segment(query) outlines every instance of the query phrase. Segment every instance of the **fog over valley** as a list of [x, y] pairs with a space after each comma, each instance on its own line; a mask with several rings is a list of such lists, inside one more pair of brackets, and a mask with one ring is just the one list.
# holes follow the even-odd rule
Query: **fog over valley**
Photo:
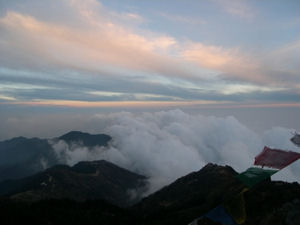
[[[112, 139], [107, 147], [86, 146], [82, 143], [68, 143], [63, 140], [49, 139], [49, 143], [59, 162], [72, 166], [81, 161], [90, 161], [104, 159], [148, 177], [151, 184], [150, 192], [154, 191], [188, 173], [198, 170], [208, 163], [216, 163], [222, 165], [230, 165], [239, 172], [244, 171], [253, 164], [255, 156], [266, 146], [287, 150], [298, 151], [297, 147], [290, 140], [295, 129], [280, 127], [274, 127], [265, 131], [261, 134], [256, 133], [232, 116], [225, 117], [205, 116], [193, 113], [187, 113], [179, 109], [175, 110], [141, 113], [123, 112], [119, 113], [97, 114], [83, 119], [77, 126], [83, 131], [94, 133], [102, 133], [110, 135]], [[271, 178], [287, 181], [299, 181], [299, 161], [276, 174]], [[48, 158], [41, 158], [40, 162], [44, 168], [48, 167]], [[27, 124], [35, 127], [39, 130], [39, 123]]]

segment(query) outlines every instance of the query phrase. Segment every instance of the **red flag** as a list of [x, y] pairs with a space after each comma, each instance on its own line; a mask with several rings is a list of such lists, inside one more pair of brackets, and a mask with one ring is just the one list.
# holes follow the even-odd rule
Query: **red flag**
[[254, 165], [257, 165], [270, 167], [274, 168], [281, 169], [287, 166], [295, 161], [300, 158], [300, 153], [298, 153], [290, 151], [285, 151], [277, 149], [272, 149], [265, 146], [263, 150], [260, 154], [255, 157], [255, 160]]

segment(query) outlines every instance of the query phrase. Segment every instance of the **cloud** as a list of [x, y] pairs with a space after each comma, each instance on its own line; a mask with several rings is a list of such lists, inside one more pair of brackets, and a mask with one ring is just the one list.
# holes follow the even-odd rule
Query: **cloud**
[[[0, 29], [4, 34], [0, 40], [0, 48], [2, 53], [0, 59], [0, 63], [4, 66], [10, 67], [15, 66], [24, 66], [28, 68], [41, 67], [49, 67], [71, 69], [82, 69], [86, 71], [103, 72], [113, 71], [116, 66], [121, 70], [134, 70], [142, 72], [156, 73], [163, 76], [180, 77], [184, 76], [189, 77], [199, 77], [195, 73], [186, 70], [185, 65], [178, 60], [170, 56], [166, 53], [170, 47], [176, 46], [177, 42], [173, 37], [166, 35], [162, 35], [149, 32], [142, 34], [138, 30], [122, 24], [115, 21], [97, 1], [93, 0], [83, 2], [77, 1], [66, 1], [73, 10], [75, 14], [84, 25], [72, 26], [68, 24], [45, 21], [41, 20], [34, 16], [14, 11], [7, 11], [6, 15], [0, 19]], [[134, 14], [126, 14], [126, 17], [137, 18], [138, 16]], [[123, 13], [119, 17], [124, 18]]]
[[175, 15], [163, 12], [160, 12], [159, 15], [168, 20], [177, 23], [181, 23], [191, 25], [203, 25], [207, 23], [204, 19], [192, 17], [185, 16], [179, 15]]
[[17, 99], [11, 96], [1, 95], [0, 95], [0, 100], [10, 101], [14, 101]]
[[250, 6], [247, 1], [243, 0], [233, 0], [229, 1], [223, 0], [213, 0], [213, 2], [215, 2], [222, 7], [223, 10], [229, 14], [233, 16], [234, 16], [251, 21], [254, 18], [255, 14], [255, 10], [251, 7]]
[[237, 47], [236, 49], [224, 48], [220, 46], [209, 45], [205, 45], [201, 43], [197, 43], [189, 42], [185, 47], [182, 52], [182, 57], [186, 60], [196, 63], [201, 66], [207, 68], [220, 71], [220, 77], [227, 78], [233, 78], [237, 80], [246, 81], [253, 83], [265, 83], [271, 81], [263, 72], [259, 63], [251, 57], [242, 53]]
[[209, 45], [205, 45], [201, 43], [193, 42], [188, 42], [182, 50], [181, 55], [185, 60], [195, 63], [205, 68], [219, 71], [219, 78], [222, 79], [236, 81], [231, 84], [235, 85], [237, 81], [239, 85], [255, 85], [258, 90], [260, 85], [262, 92], [266, 84], [274, 92], [284, 89], [294, 89], [294, 93], [300, 81], [299, 70], [299, 64], [294, 61], [299, 57], [300, 42], [296, 41], [282, 47], [280, 47], [270, 52], [245, 53], [238, 48], [225, 48], [221, 46]]
[[123, 21], [136, 24], [145, 23], [146, 21], [147, 20], [140, 15], [136, 13], [128, 12], [126, 13], [111, 13], [115, 16], [114, 17], [118, 18], [119, 21]]
[[[289, 81], [290, 84], [292, 83], [299, 85], [300, 81], [300, 76], [298, 71], [300, 70], [300, 66], [297, 59], [300, 57], [300, 40], [298, 39], [295, 41], [293, 41], [272, 51], [268, 53], [264, 59], [264, 64], [270, 68], [272, 68], [270, 71], [270, 76], [272, 76], [274, 80], [275, 79], [280, 80], [284, 83], [288, 81]], [[291, 88], [295, 85], [290, 85], [290, 89]]]
[[106, 150], [105, 147], [97, 147], [89, 148], [79, 143], [71, 143], [70, 145], [65, 142], [66, 141], [61, 140], [57, 141], [51, 140], [50, 139], [49, 144], [51, 144], [56, 154], [59, 163], [71, 165], [73, 165], [81, 161], [92, 161], [102, 156]]
[[[150, 191], [153, 191], [192, 171], [196, 171], [209, 162], [232, 166], [236, 171], [241, 172], [253, 165], [254, 157], [266, 146], [299, 152], [296, 146], [290, 142], [293, 129], [280, 127], [273, 127], [258, 134], [233, 117], [225, 117], [205, 116], [195, 112], [190, 113], [179, 110], [170, 110], [147, 113], [120, 112], [116, 113], [88, 114], [77, 114], [73, 115], [52, 113], [43, 117], [32, 112], [29, 116], [23, 115], [19, 117], [1, 115], [0, 132], [1, 139], [23, 135], [23, 136], [47, 138], [59, 136], [71, 130], [79, 130], [94, 133], [105, 133], [112, 136], [113, 140], [108, 149], [102, 148], [88, 148], [79, 144], [69, 145], [62, 141], [51, 143], [60, 162], [72, 165], [83, 160], [92, 160], [105, 159], [130, 170], [149, 176], [151, 185]], [[273, 178], [275, 179], [300, 182], [299, 161], [279, 172]], [[258, 113], [257, 118], [249, 120], [249, 116], [244, 120], [251, 125], [256, 123], [267, 124], [269, 117], [273, 117], [272, 121], [280, 119], [284, 113], [271, 114], [272, 108], [263, 113]], [[47, 166], [47, 158], [41, 160], [41, 166]], [[241, 110], [243, 116], [245, 111]]]
[[[150, 192], [156, 190], [161, 187], [188, 173], [198, 170], [206, 164], [210, 162], [225, 165], [230, 165], [240, 173], [253, 165], [254, 157], [263, 149], [264, 145], [297, 151], [296, 147], [289, 141], [291, 134], [291, 130], [284, 128], [274, 128], [265, 132], [262, 137], [260, 137], [233, 117], [220, 118], [211, 116], [205, 116], [185, 113], [180, 110], [171, 110], [152, 113], [135, 114], [126, 112], [107, 114], [109, 115], [99, 114], [92, 117], [90, 121], [94, 127], [99, 127], [114, 138], [108, 150], [100, 149], [88, 149], [83, 146], [67, 146], [61, 141], [53, 145], [56, 152], [61, 156], [65, 155], [66, 163], [73, 164], [81, 160], [88, 160], [105, 159], [124, 167], [150, 177], [151, 188]], [[292, 180], [299, 180], [300, 178], [297, 174], [298, 164], [295, 164], [282, 173], [276, 176], [277, 179]]]
[[[42, 3], [36, 0], [29, 0], [21, 4], [9, 2], [0, 15], [0, 79], [15, 85], [14, 90], [0, 89], [1, 101], [13, 101], [26, 104], [38, 100], [44, 100], [61, 103], [60, 101], [141, 101], [175, 101], [179, 100], [230, 101], [240, 100], [239, 93], [253, 94], [255, 101], [265, 100], [264, 95], [273, 96], [271, 100], [277, 102], [276, 96], [284, 90], [299, 94], [299, 84], [300, 80], [298, 63], [299, 53], [299, 41], [295, 41], [270, 52], [255, 51], [248, 51], [241, 47], [228, 47], [203, 41], [182, 39], [165, 33], [154, 32], [139, 25], [148, 20], [141, 14], [129, 11], [121, 12], [116, 12], [106, 7], [98, 1], [94, 0], [82, 1], [78, 0], [48, 1]], [[48, 86], [48, 90], [35, 89], [25, 93], [19, 83], [33, 82]], [[195, 19], [164, 13], [161, 16], [183, 23], [190, 23]], [[96, 91], [122, 93], [124, 95], [104, 98], [90, 94]], [[239, 1], [221, 3], [233, 9], [242, 9], [246, 3]], [[289, 101], [299, 102], [294, 98]]]

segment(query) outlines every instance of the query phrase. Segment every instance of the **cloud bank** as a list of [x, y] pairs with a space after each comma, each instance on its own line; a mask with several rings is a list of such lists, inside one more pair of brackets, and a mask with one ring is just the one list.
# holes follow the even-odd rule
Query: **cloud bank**
[[[54, 102], [69, 107], [72, 100], [92, 102], [123, 101], [178, 101], [205, 100], [221, 102], [223, 100], [239, 103], [241, 98], [244, 102], [282, 102], [278, 95], [283, 96], [285, 101], [299, 103], [299, 62], [299, 39], [294, 39], [270, 50], [263, 50], [255, 45], [249, 47], [233, 42], [229, 46], [222, 44], [223, 34], [216, 41], [201, 39], [202, 35], [197, 38], [191, 38], [189, 34], [173, 35], [171, 30], [161, 31], [151, 28], [145, 24], [148, 18], [143, 10], [135, 12], [128, 10], [116, 11], [96, 0], [49, 0], [42, 3], [36, 0], [26, 0], [21, 3], [14, 1], [1, 2], [0, 21], [0, 102], [22, 105], [47, 105]], [[216, 0], [213, 8], [222, 8], [228, 14], [255, 20], [251, 8], [246, 2], [236, 1], [229, 2]], [[167, 19], [183, 23], [199, 22], [199, 19], [174, 14], [158, 13], [165, 25]], [[204, 20], [205, 27], [201, 25], [202, 33], [211, 33], [215, 22], [209, 17]], [[24, 90], [24, 85], [36, 85], [30, 90]], [[228, 95], [219, 90], [227, 90]], [[240, 95], [241, 88], [245, 95]]]
[[[96, 115], [91, 118], [92, 124], [99, 127], [114, 138], [109, 149], [98, 148], [90, 149], [83, 146], [68, 146], [62, 141], [53, 144], [54, 149], [64, 162], [72, 165], [82, 160], [89, 160], [104, 159], [110, 161], [128, 169], [148, 176], [151, 184], [150, 192], [154, 191], [182, 176], [194, 171], [198, 170], [209, 162], [225, 165], [229, 165], [239, 172], [241, 172], [253, 165], [254, 158], [262, 149], [265, 144], [272, 147], [297, 151], [297, 147], [293, 146], [289, 139], [291, 135], [291, 130], [277, 127], [267, 131], [260, 137], [233, 117], [220, 118], [212, 116], [205, 116], [198, 114], [191, 114], [183, 112], [180, 110], [171, 110], [152, 113], [147, 113], [137, 114], [125, 112], [105, 115], [101, 114]], [[299, 182], [300, 178], [297, 172], [300, 168], [298, 162], [275, 175], [274, 178], [284, 180]]]

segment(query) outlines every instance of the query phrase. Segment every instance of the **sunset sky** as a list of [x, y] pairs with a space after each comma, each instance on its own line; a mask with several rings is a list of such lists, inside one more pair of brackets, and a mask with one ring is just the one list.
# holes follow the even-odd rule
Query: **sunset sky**
[[204, 1], [188, 0], [145, 1], [137, 0], [44, 0], [0, 0], [0, 113], [20, 113], [26, 109], [54, 112], [63, 108], [74, 111], [82, 109], [112, 108], [199, 107], [224, 108], [291, 108], [299, 110], [300, 103], [300, 2], [296, 0], [281, 1], [273, 0], [235, 0], [231, 1], [219, 0], [208, 0]]

